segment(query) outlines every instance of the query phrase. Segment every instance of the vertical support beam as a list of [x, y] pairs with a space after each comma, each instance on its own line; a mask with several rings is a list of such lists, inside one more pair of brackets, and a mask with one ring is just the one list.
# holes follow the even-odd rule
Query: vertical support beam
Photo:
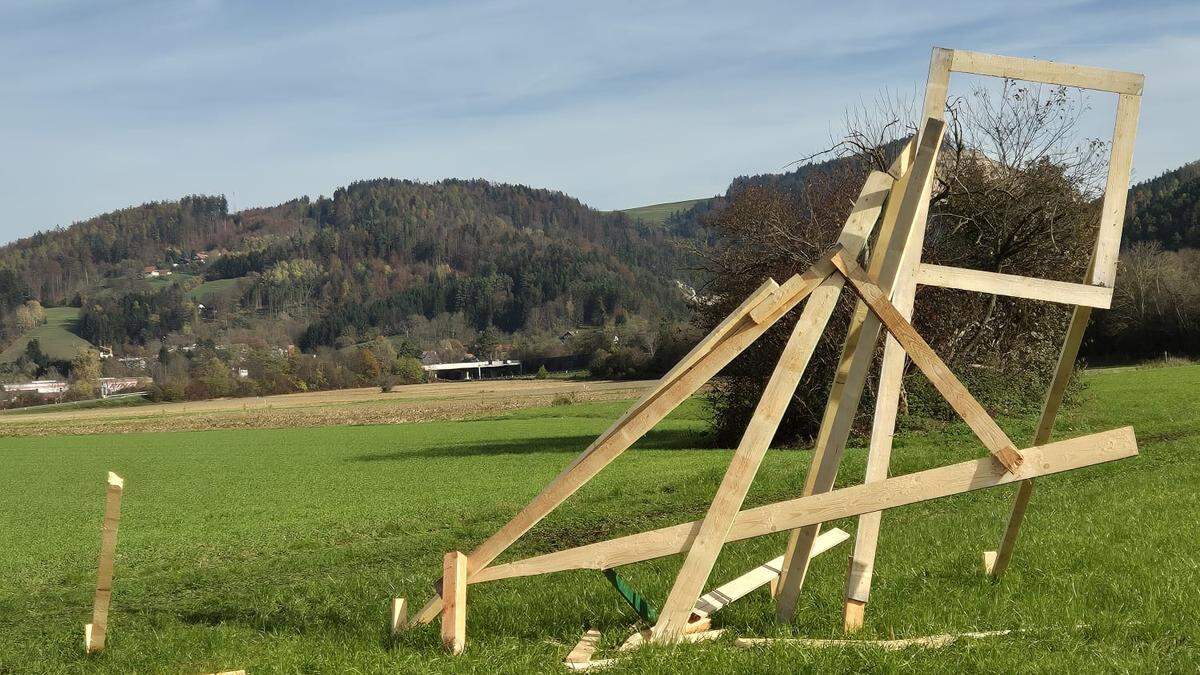
[[1119, 97], [1110, 154], [1109, 167], [1093, 264], [1094, 268], [1092, 283], [1110, 288], [1114, 286], [1131, 172], [1132, 158], [1140, 108], [1140, 95], [1122, 94]]
[[465, 647], [466, 635], [466, 604], [468, 557], [460, 551], [453, 551], [445, 554], [443, 564], [442, 593], [443, 608], [442, 612], [441, 633], [443, 644], [452, 654], [460, 654]]
[[[906, 354], [892, 335], [886, 335], [864, 479], [867, 484], [887, 478]], [[873, 512], [859, 517], [847, 581], [843, 616], [845, 630], [851, 632], [861, 628], [869, 595], [882, 512]], [[931, 181], [924, 187], [915, 226], [910, 230], [908, 240], [902, 244], [906, 252], [901, 271], [892, 290], [892, 301], [904, 319], [911, 320], [916, 288], [915, 276], [919, 264], [928, 221], [929, 195], [933, 187]], [[943, 120], [954, 51], [935, 47], [932, 52], [922, 112], [926, 118]]]
[[[878, 318], [863, 307], [856, 312], [857, 327], [852, 323], [824, 417], [802, 495], [807, 496], [832, 490], [851, 429], [882, 326]], [[922, 224], [945, 125], [941, 119], [928, 118], [922, 130], [912, 167], [903, 179], [907, 183], [893, 217], [885, 212], [885, 229], [889, 227], [888, 220], [894, 217], [895, 224], [885, 250], [877, 251], [872, 257], [871, 267], [877, 269], [881, 287], [890, 290], [911, 252], [912, 231], [918, 222]], [[777, 619], [784, 622], [792, 620], [820, 528], [819, 523], [792, 531], [778, 588]], [[853, 352], [848, 361], [844, 352]]]
[[106, 500], [102, 528], [101, 545], [93, 610], [92, 621], [85, 626], [85, 649], [87, 653], [101, 652], [105, 647], [113, 577], [115, 549], [116, 545], [121, 499], [123, 492], [123, 478], [110, 471], [107, 476]]

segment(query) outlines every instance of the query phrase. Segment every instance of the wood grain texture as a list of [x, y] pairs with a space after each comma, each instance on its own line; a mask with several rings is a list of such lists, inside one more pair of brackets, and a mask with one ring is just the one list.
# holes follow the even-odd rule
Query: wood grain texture
[[1080, 305], [1108, 309], [1111, 305], [1113, 291], [1110, 287], [1057, 281], [1014, 275], [921, 263], [917, 271], [917, 284], [985, 293], [1065, 304]]
[[1093, 270], [1091, 283], [1109, 287], [1114, 287], [1129, 187], [1134, 147], [1140, 110], [1140, 96], [1123, 94], [1119, 97], [1110, 152], [1109, 167], [1101, 212], [1100, 222], [1092, 264]]
[[600, 630], [592, 629], [588, 629], [583, 635], [579, 641], [566, 657], [564, 663], [583, 663], [589, 661], [598, 647], [601, 636]]
[[85, 626], [85, 652], [90, 653], [102, 651], [106, 645], [109, 612], [110, 608], [118, 527], [120, 516], [120, 508], [124, 485], [124, 479], [112, 472], [108, 472], [107, 480], [105, 507], [102, 525], [101, 542], [96, 585], [93, 606], [92, 621]]
[[[951, 465], [891, 478], [876, 483], [852, 486], [829, 492], [757, 507], [739, 512], [728, 540], [735, 541], [971, 491], [1010, 484], [1019, 480], [991, 457]], [[542, 555], [488, 568], [478, 575], [476, 582], [542, 574], [572, 569], [605, 569], [679, 553], [686, 549], [700, 528], [701, 520], [677, 525]], [[1022, 450], [1024, 473], [1029, 477], [1038, 477], [1135, 456], [1137, 447], [1132, 428], [1125, 427]]]
[[459, 654], [464, 650], [466, 641], [467, 581], [468, 560], [466, 555], [456, 550], [445, 554], [443, 564], [442, 591], [443, 606], [441, 628], [441, 635], [444, 646], [453, 654]]
[[1144, 87], [1144, 76], [1136, 73], [1034, 59], [998, 55], [955, 49], [953, 53], [951, 71], [1068, 86], [1130, 95], [1141, 95]]

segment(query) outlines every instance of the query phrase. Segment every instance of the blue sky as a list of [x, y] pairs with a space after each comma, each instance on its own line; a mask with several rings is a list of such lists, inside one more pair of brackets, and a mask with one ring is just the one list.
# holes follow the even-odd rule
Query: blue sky
[[414, 178], [477, 177], [562, 190], [600, 209], [618, 208], [716, 194], [736, 175], [778, 170], [786, 163], [827, 146], [846, 108], [886, 91], [910, 96], [922, 86], [932, 45], [1052, 59], [1143, 72], [1148, 78], [1135, 160], [1135, 181], [1200, 157], [1194, 121], [1200, 108], [1200, 2], [819, 2], [658, 3], [582, 2], [331, 3], [186, 1], [0, 0], [0, 79], [3, 83], [0, 241], [130, 205], [192, 193], [227, 194], [234, 208], [273, 204], [297, 196], [327, 194], [353, 180], [383, 176]]

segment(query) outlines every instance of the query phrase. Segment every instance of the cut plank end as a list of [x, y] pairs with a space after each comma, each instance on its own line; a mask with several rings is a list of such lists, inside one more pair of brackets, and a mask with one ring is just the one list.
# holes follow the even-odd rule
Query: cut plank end
[[993, 572], [997, 558], [997, 551], [985, 551], [983, 554], [983, 566], [985, 574], [989, 576], [994, 576]]
[[107, 481], [109, 485], [123, 490], [124, 483], [124, 479], [120, 476], [115, 473], [110, 471], [107, 475]]
[[102, 646], [93, 642], [93, 623], [89, 623], [85, 625], [85, 633], [84, 637], [85, 641], [85, 653], [94, 653], [102, 650]]
[[1020, 452], [1014, 446], [1009, 446], [1000, 450], [995, 455], [1002, 465], [1011, 473], [1015, 475], [1017, 474], [1024, 460]]
[[850, 599], [846, 599], [844, 609], [844, 630], [847, 634], [856, 632], [862, 628], [864, 620], [866, 603], [858, 600]]
[[407, 607], [406, 598], [393, 598], [391, 603], [390, 622], [390, 630], [392, 635], [395, 636], [407, 627]]

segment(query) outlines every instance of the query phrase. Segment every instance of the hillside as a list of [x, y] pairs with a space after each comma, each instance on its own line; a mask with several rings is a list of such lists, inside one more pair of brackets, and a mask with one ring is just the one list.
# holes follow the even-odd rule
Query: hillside
[[54, 307], [46, 309], [46, 322], [19, 337], [0, 353], [0, 363], [8, 363], [16, 361], [25, 351], [27, 344], [34, 339], [38, 339], [41, 350], [52, 360], [61, 361], [69, 361], [82, 349], [94, 348], [89, 342], [79, 337], [75, 332], [80, 312], [76, 307]]
[[[225, 198], [196, 196], [128, 208], [0, 246], [0, 268], [16, 272], [32, 296], [46, 305], [82, 305], [79, 334], [100, 344], [143, 344], [195, 326], [198, 320], [188, 302], [216, 304], [224, 326], [252, 329], [269, 317], [283, 318], [290, 338], [308, 349], [371, 332], [404, 333], [419, 322], [452, 322], [456, 336], [492, 326], [506, 333], [559, 331], [634, 318], [663, 320], [684, 317], [684, 300], [672, 279], [689, 280], [686, 256], [676, 237], [656, 223], [590, 208], [563, 193], [475, 180], [448, 180], [434, 183], [381, 179], [354, 183], [325, 198], [301, 198], [276, 206], [228, 213]], [[162, 269], [162, 277], [142, 278], [144, 269]]]
[[689, 210], [698, 203], [708, 201], [712, 198], [702, 198], [663, 203], [625, 209], [619, 211], [634, 220], [640, 220], [653, 225], [662, 225], [666, 219], [674, 214]]
[[1200, 248], [1200, 161], [1195, 161], [1133, 186], [1130, 192], [1127, 209], [1126, 236], [1127, 241], [1158, 241], [1165, 249]]

